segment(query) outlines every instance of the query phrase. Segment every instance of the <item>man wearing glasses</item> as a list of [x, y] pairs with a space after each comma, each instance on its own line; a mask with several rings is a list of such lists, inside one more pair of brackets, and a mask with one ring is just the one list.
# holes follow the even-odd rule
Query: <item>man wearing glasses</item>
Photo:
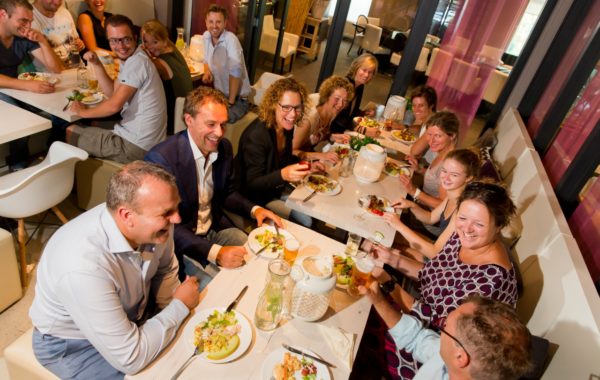
[[95, 52], [87, 52], [84, 57], [95, 72], [99, 85], [107, 99], [92, 108], [87, 108], [79, 102], [72, 102], [70, 110], [84, 118], [100, 118], [110, 116], [120, 111], [121, 120], [115, 124], [112, 130], [95, 127], [70, 126], [67, 130], [67, 142], [83, 149], [95, 157], [106, 158], [123, 163], [143, 158], [146, 152], [166, 138], [167, 113], [165, 95], [160, 77], [155, 67], [142, 48], [138, 47], [132, 21], [124, 15], [113, 15], [106, 22], [107, 38], [112, 50], [121, 62], [118, 77], [114, 81], [108, 75]]
[[374, 281], [368, 289], [360, 287], [361, 293], [368, 295], [377, 311], [388, 327], [397, 348], [411, 352], [414, 358], [422, 364], [413, 380], [454, 379], [496, 379], [501, 380], [519, 379], [530, 371], [532, 365], [530, 352], [531, 336], [526, 326], [521, 322], [513, 309], [503, 303], [476, 295], [469, 296], [464, 303], [448, 315], [445, 328], [441, 330], [441, 335], [432, 330], [425, 328], [419, 320], [409, 315], [403, 315], [385, 300], [378, 283]]

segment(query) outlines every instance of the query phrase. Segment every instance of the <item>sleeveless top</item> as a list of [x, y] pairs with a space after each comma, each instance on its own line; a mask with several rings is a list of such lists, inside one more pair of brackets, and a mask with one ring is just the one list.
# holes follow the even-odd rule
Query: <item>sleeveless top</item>
[[445, 214], [447, 207], [448, 202], [446, 204], [443, 211], [440, 216], [439, 220], [439, 224], [440, 234], [444, 231], [449, 224], [452, 217], [452, 216], [456, 210], [457, 209], [453, 210], [453, 211], [447, 219], [446, 220]]
[[[94, 34], [96, 41], [97, 47], [110, 51], [111, 49], [108, 40], [106, 36], [105, 29], [102, 25], [101, 21], [95, 17], [91, 11], [87, 10], [81, 13], [88, 15], [92, 21], [92, 25]], [[109, 18], [112, 14], [108, 12], [104, 12], [105, 20]], [[79, 32], [80, 36], [82, 34]]]

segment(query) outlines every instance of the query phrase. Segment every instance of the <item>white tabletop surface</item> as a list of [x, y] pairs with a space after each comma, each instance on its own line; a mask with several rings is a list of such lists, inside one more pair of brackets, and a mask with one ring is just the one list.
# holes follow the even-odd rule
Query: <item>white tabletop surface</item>
[[[196, 310], [218, 307], [226, 307], [237, 295], [245, 285], [250, 286], [235, 310], [246, 316], [253, 326], [253, 340], [247, 352], [238, 359], [226, 364], [211, 364], [196, 357], [178, 379], [243, 379], [262, 380], [261, 376], [262, 364], [268, 354], [285, 343], [312, 351], [337, 367], [331, 370], [332, 379], [347, 379], [351, 369], [334, 355], [318, 329], [317, 324], [338, 327], [356, 335], [354, 350], [355, 358], [371, 306], [367, 298], [352, 298], [344, 291], [336, 288], [332, 294], [329, 308], [325, 316], [316, 322], [305, 322], [294, 319], [281, 325], [273, 331], [267, 332], [256, 329], [253, 323], [255, 309], [260, 295], [264, 287], [269, 260], [261, 257], [252, 257], [244, 267], [232, 270], [222, 269], [201, 295], [201, 300]], [[173, 343], [163, 351], [157, 360], [144, 370], [133, 376], [126, 376], [127, 379], [169, 379], [194, 351], [190, 341], [191, 337], [180, 335], [185, 328], [185, 324], [179, 330], [178, 335]], [[343, 245], [327, 237], [285, 220], [285, 228], [301, 242], [299, 256], [324, 255], [344, 252]]]
[[393, 201], [406, 196], [406, 192], [396, 177], [391, 177], [382, 173], [378, 181], [373, 183], [364, 183], [357, 181], [354, 175], [338, 178], [342, 188], [339, 194], [332, 196], [318, 194], [306, 202], [302, 202], [312, 191], [305, 186], [301, 186], [294, 190], [286, 202], [288, 207], [301, 212], [347, 231], [355, 233], [364, 238], [373, 239], [376, 232], [381, 232], [384, 236], [380, 243], [390, 248], [393, 242], [396, 230], [392, 227], [381, 217], [371, 213], [359, 207], [358, 198], [368, 195], [378, 195]]
[[408, 144], [401, 142], [392, 136], [391, 131], [382, 130], [380, 135], [377, 140], [383, 147], [388, 148], [401, 153], [405, 155], [410, 155], [410, 148], [412, 144]]
[[0, 133], [0, 144], [15, 140], [19, 138], [34, 134], [41, 131], [46, 130], [51, 128], [51, 122], [47, 119], [21, 108], [0, 100], [0, 114], [2, 118]]
[[54, 93], [46, 94], [40, 94], [22, 90], [8, 89], [0, 89], [0, 91], [12, 97], [62, 119], [71, 122], [81, 119], [82, 118], [68, 110], [63, 112], [63, 109], [68, 102], [67, 98], [77, 86], [77, 69], [64, 70], [59, 76], [60, 80], [56, 85]]

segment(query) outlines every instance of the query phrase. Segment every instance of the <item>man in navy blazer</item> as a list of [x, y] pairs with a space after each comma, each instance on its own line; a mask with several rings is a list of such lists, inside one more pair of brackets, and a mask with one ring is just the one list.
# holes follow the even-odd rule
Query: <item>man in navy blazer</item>
[[256, 205], [234, 190], [233, 153], [231, 143], [223, 138], [224, 128], [228, 120], [227, 101], [223, 94], [216, 90], [202, 86], [187, 94], [183, 114], [187, 129], [167, 139], [150, 150], [145, 156], [145, 160], [159, 164], [175, 176], [181, 200], [179, 211], [182, 221], [175, 227], [174, 238], [176, 255], [179, 261], [179, 275], [181, 279], [185, 278], [183, 255], [188, 256], [206, 267], [211, 263], [222, 267], [233, 268], [243, 265], [246, 251], [243, 245], [247, 239], [246, 234], [236, 228], [224, 214], [223, 208], [241, 215], [249, 215], [255, 218], [260, 226], [267, 217], [281, 226], [281, 219], [270, 211]]

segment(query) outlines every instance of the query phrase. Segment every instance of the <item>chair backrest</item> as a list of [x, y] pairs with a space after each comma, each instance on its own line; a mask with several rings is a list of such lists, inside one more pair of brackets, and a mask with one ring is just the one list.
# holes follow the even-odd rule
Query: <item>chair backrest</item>
[[255, 84], [251, 86], [252, 90], [250, 100], [250, 102], [258, 106], [260, 106], [264, 93], [269, 86], [276, 81], [285, 77], [283, 76], [269, 72], [264, 72], [259, 78]]
[[182, 118], [183, 114], [183, 109], [185, 101], [185, 97], [177, 97], [175, 102], [174, 115], [173, 113], [174, 121], [174, 133], [177, 133], [181, 131], [186, 129], [186, 127], [185, 123]]
[[418, 60], [415, 67], [415, 71], [421, 72], [425, 72], [427, 70], [427, 66], [430, 48], [423, 47], [420, 52]]
[[382, 28], [369, 24], [365, 24], [365, 35], [361, 43], [361, 48], [367, 51], [376, 51], [379, 45], [381, 38], [382, 32]]
[[380, 18], [371, 17], [367, 17], [368, 21], [369, 24], [377, 26], [380, 26]]
[[453, 61], [453, 55], [451, 52], [437, 48], [435, 48], [432, 53], [432, 55], [428, 69], [429, 73], [425, 73], [431, 78], [435, 79], [441, 82], [445, 81]]
[[363, 26], [369, 23], [369, 20], [367, 16], [363, 15], [359, 15], [357, 19], [356, 24]]
[[273, 33], [277, 33], [278, 32], [275, 28], [273, 15], [265, 15], [263, 19], [263, 34], [265, 31]]
[[0, 216], [18, 219], [34, 215], [55, 206], [66, 198], [72, 190], [74, 179], [74, 167], [76, 162], [87, 159], [88, 153], [79, 148], [60, 142], [54, 142], [50, 148], [48, 155], [40, 164], [0, 177]]

